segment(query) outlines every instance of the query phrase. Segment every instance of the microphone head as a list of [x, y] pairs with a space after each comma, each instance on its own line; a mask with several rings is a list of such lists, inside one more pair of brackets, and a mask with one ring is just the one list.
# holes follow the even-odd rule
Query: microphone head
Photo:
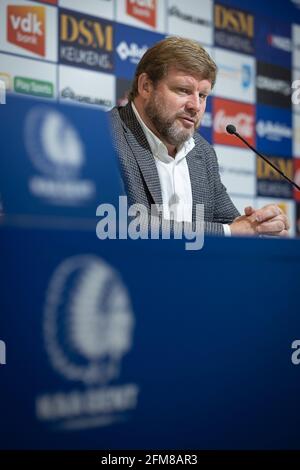
[[226, 131], [230, 134], [235, 134], [236, 132], [236, 127], [234, 125], [230, 124], [229, 123], [226, 127]]

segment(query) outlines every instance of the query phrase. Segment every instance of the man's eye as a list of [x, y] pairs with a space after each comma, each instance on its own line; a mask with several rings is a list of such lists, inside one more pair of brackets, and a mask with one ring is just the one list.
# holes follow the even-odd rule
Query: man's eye
[[199, 98], [204, 100], [205, 99], [207, 98], [207, 95], [200, 93], [199, 96]]
[[188, 93], [188, 89], [184, 88], [179, 88], [179, 90], [182, 94], [183, 93], [187, 94]]

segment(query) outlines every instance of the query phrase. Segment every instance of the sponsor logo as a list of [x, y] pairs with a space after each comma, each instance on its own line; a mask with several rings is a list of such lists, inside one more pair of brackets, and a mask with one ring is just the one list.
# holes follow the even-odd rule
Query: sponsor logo
[[230, 66], [226, 64], [220, 64], [219, 67], [220, 72], [219, 72], [223, 79], [224, 78], [225, 78], [229, 80], [237, 80], [242, 88], [246, 90], [247, 89], [252, 85], [252, 69], [250, 65], [251, 64], [241, 64], [241, 66], [237, 68], [237, 67]]
[[214, 123], [214, 130], [217, 134], [220, 133], [225, 133], [226, 126], [230, 123], [234, 124], [237, 129], [239, 129], [239, 133], [244, 136], [248, 139], [253, 136], [253, 116], [243, 112], [240, 112], [236, 114], [227, 114], [224, 109], [219, 111], [215, 114]]
[[254, 37], [254, 16], [239, 10], [235, 10], [219, 4], [215, 4], [215, 28], [222, 29], [239, 34], [252, 38]]
[[273, 65], [258, 61], [257, 64], [257, 77], [256, 81], [257, 91], [257, 99], [258, 103], [266, 104], [272, 106], [276, 103], [276, 106], [291, 109], [291, 96], [292, 92], [291, 83], [291, 70], [272, 64]]
[[291, 52], [292, 48], [291, 42], [290, 38], [276, 35], [270, 35], [272, 34], [268, 35], [267, 40], [268, 45], [286, 52]]
[[168, 11], [169, 16], [171, 17], [175, 17], [183, 21], [187, 21], [187, 22], [201, 26], [207, 26], [205, 27], [211, 26], [211, 22], [203, 18], [197, 17], [199, 16], [194, 16], [190, 14], [185, 13], [182, 11], [176, 6], [171, 6]]
[[[64, 260], [56, 269], [50, 281], [45, 302], [43, 331], [46, 351], [52, 368], [68, 385], [69, 391], [46, 392], [36, 398], [36, 413], [39, 420], [64, 429], [82, 429], [98, 426], [107, 426], [117, 421], [126, 419], [128, 413], [136, 408], [139, 389], [136, 384], [130, 383], [124, 384], [120, 383], [122, 359], [132, 348], [134, 317], [128, 292], [118, 273], [99, 257], [88, 255], [79, 255]], [[109, 384], [113, 379], [114, 385]]]
[[32, 163], [41, 174], [33, 176], [29, 181], [29, 190], [34, 196], [42, 198], [55, 205], [69, 205], [69, 206], [87, 203], [94, 196], [96, 189], [94, 183], [88, 180], [85, 180], [80, 177], [81, 170], [85, 162], [85, 157], [84, 146], [77, 131], [64, 115], [49, 107], [37, 106], [30, 110], [25, 119], [25, 146]]
[[60, 40], [59, 53], [60, 62], [67, 65], [72, 65], [77, 67], [81, 67], [93, 70], [111, 72], [113, 71], [113, 34], [114, 32], [112, 23], [102, 19], [95, 17], [65, 10], [60, 10], [59, 33]]
[[234, 124], [241, 136], [248, 140], [250, 144], [254, 145], [254, 106], [249, 104], [241, 103], [215, 98], [214, 103], [214, 119], [213, 123], [214, 139], [215, 143], [219, 144], [223, 144], [243, 147], [245, 145], [240, 140], [230, 135], [226, 131], [226, 126], [229, 124]]
[[217, 48], [215, 52], [215, 57], [219, 70], [219, 80], [217, 80], [215, 91], [215, 95], [227, 99], [231, 99], [235, 101], [253, 103], [255, 102], [255, 73], [256, 65], [253, 57], [242, 54], [227, 51]]
[[252, 170], [251, 169], [243, 168], [240, 167], [240, 168], [228, 165], [225, 166], [225, 165], [220, 164], [219, 170], [220, 168], [220, 173], [222, 176], [222, 178], [224, 174], [227, 173], [232, 176], [237, 177], [251, 177], [251, 179], [254, 175]]
[[24, 77], [16, 76], [14, 79], [14, 91], [18, 93], [26, 94], [36, 96], [50, 98], [54, 98], [54, 88], [53, 83], [45, 81], [28, 78]]
[[49, 4], [53, 5], [57, 5], [58, 4], [58, 0], [36, 0], [39, 1], [40, 3], [42, 3], [40, 2]]
[[[255, 39], [256, 52], [257, 60], [266, 61], [270, 64], [277, 64], [280, 66], [290, 69], [291, 65], [291, 53], [292, 49], [291, 32], [291, 25], [287, 23], [283, 23], [279, 25], [279, 23], [275, 21], [267, 21], [263, 18], [258, 17], [257, 19]], [[269, 76], [274, 76], [271, 72]]]
[[96, 105], [100, 106], [104, 108], [110, 108], [113, 106], [113, 102], [110, 100], [104, 98], [94, 97], [79, 94], [73, 91], [71, 87], [65, 87], [61, 92], [61, 97], [65, 99], [68, 99], [82, 103]]
[[130, 43], [130, 45], [129, 45], [124, 41], [123, 41], [117, 46], [116, 50], [120, 58], [124, 61], [128, 59], [129, 58], [131, 63], [137, 64], [148, 48], [149, 47], [145, 45], [140, 48], [139, 47], [136, 43]]
[[239, 167], [241, 168], [237, 167], [228, 165], [223, 165], [221, 163], [219, 168], [222, 176], [226, 173], [230, 174], [231, 176], [238, 177], [251, 177], [251, 179], [254, 175], [253, 171], [250, 169]]
[[256, 128], [257, 134], [262, 138], [266, 138], [273, 141], [280, 141], [284, 138], [292, 138], [292, 129], [288, 126], [283, 123], [275, 122], [268, 120], [267, 121], [259, 120], [257, 123]]
[[41, 6], [17, 6], [7, 5], [7, 41], [17, 46], [32, 52], [40, 56], [45, 56], [45, 32], [46, 28], [45, 19], [45, 7]]
[[[257, 161], [257, 188], [258, 196], [291, 198], [293, 191], [291, 185], [286, 181], [278, 174], [276, 170], [263, 160], [259, 158]], [[284, 158], [272, 157], [268, 158], [270, 162], [291, 179], [293, 179], [293, 159], [289, 158]]]
[[[257, 159], [257, 174], [258, 178], [266, 179], [267, 178], [271, 180], [281, 180], [282, 176], [277, 173], [277, 171], [268, 164], [262, 159]], [[293, 160], [284, 158], [270, 157], [269, 160], [274, 165], [291, 179], [293, 178]]]
[[156, 27], [156, 0], [126, 0], [126, 13], [131, 16], [154, 28]]
[[257, 77], [257, 87], [259, 90], [263, 90], [270, 91], [275, 93], [279, 93], [285, 96], [289, 96], [291, 94], [291, 90], [290, 83], [284, 80], [278, 79], [274, 79], [270, 77], [259, 75]]
[[2, 340], [0, 340], [0, 365], [5, 365], [6, 363], [6, 345], [4, 341]]
[[232, 9], [220, 4], [216, 4], [214, 10], [215, 32], [215, 44], [232, 49], [241, 51], [247, 53], [253, 53], [254, 48], [253, 44], [254, 32], [254, 16], [244, 11]]
[[164, 36], [155, 32], [147, 30], [144, 30], [121, 24], [120, 23], [116, 29], [115, 42], [115, 75], [122, 78], [132, 80], [135, 73], [136, 66], [148, 48], [159, 41], [164, 38]]
[[264, 105], [256, 105], [256, 118], [257, 122], [256, 126], [257, 136], [257, 145], [260, 151], [279, 156], [287, 156], [291, 155], [292, 149], [292, 139], [293, 133], [291, 113], [287, 110]]

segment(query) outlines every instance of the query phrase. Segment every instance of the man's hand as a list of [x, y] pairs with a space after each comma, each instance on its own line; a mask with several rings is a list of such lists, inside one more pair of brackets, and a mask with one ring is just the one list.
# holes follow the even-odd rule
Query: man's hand
[[237, 217], [230, 226], [232, 235], [258, 235], [278, 236], [283, 237], [288, 235], [289, 223], [287, 217], [277, 205], [270, 204], [260, 209], [256, 210], [249, 206], [244, 209], [245, 215]]

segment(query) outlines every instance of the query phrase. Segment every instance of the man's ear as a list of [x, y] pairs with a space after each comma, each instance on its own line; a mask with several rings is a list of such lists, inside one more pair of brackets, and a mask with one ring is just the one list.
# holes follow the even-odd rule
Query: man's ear
[[143, 72], [145, 73], [140, 74], [138, 78], [138, 94], [144, 98], [148, 98], [153, 89], [153, 84], [149, 77], [147, 73]]

